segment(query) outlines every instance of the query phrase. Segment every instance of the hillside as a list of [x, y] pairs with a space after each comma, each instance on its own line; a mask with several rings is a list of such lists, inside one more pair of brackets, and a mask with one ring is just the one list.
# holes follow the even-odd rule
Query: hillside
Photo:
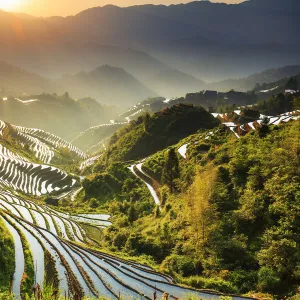
[[[11, 292], [16, 296], [32, 296], [32, 286], [38, 283], [45, 300], [52, 299], [55, 293], [72, 297], [96, 299], [102, 297], [113, 299], [121, 296], [151, 299], [155, 293], [160, 300], [165, 292], [181, 299], [198, 298], [223, 299], [224, 294], [241, 294], [245, 296], [232, 296], [233, 300], [247, 299], [260, 293], [269, 293], [280, 297], [286, 294], [294, 295], [299, 280], [294, 267], [299, 261], [297, 226], [298, 154], [299, 110], [266, 119], [254, 108], [243, 108], [230, 113], [209, 113], [201, 107], [183, 104], [178, 104], [151, 115], [145, 114], [123, 126], [109, 140], [107, 149], [98, 155], [89, 157], [83, 152], [57, 135], [34, 128], [27, 128], [0, 121], [0, 227], [3, 233], [0, 246], [0, 261], [7, 268], [0, 272], [0, 297], [6, 297]], [[106, 133], [101, 126], [96, 126], [93, 133], [86, 132], [89, 137]], [[95, 108], [96, 102], [90, 99], [84, 99], [85, 107]], [[136, 106], [133, 110], [148, 109], [149, 101]], [[29, 106], [39, 101], [24, 100], [28, 103], [19, 103]], [[60, 101], [75, 101], [68, 98]], [[273, 242], [268, 239], [271, 234]]]
[[0, 142], [1, 152], [0, 159], [1, 163], [0, 172], [0, 177], [1, 187], [6, 187], [13, 190], [38, 196], [52, 193], [57, 194], [73, 188], [77, 180], [70, 176], [65, 172], [52, 165], [72, 165], [87, 158], [87, 155], [67, 142], [60, 138], [51, 134], [41, 130], [22, 127], [9, 124], [0, 120]]
[[151, 116], [147, 114], [130, 123], [130, 124], [116, 132], [112, 137], [110, 143], [103, 160], [110, 161], [122, 161], [140, 159], [144, 158], [153, 153], [177, 142], [182, 138], [201, 129], [207, 129], [212, 128], [218, 125], [219, 121], [213, 118], [206, 110], [201, 107], [196, 107], [189, 105], [179, 104], [156, 113]]
[[0, 119], [13, 124], [17, 124], [21, 126], [39, 128], [48, 131], [71, 140], [73, 138], [80, 132], [85, 130], [90, 127], [108, 121], [116, 116], [116, 108], [111, 106], [105, 106], [98, 103], [94, 100], [89, 98], [85, 99], [77, 100], [72, 99], [66, 92], [64, 95], [48, 94], [33, 95], [17, 98], [11, 97], [0, 98]]
[[[0, 256], [1, 265], [0, 278], [0, 298], [5, 299], [9, 297], [24, 298], [42, 297], [47, 300], [62, 296], [80, 299], [97, 299], [104, 297], [110, 299], [140, 297], [151, 299], [154, 293], [161, 299], [164, 293], [172, 294], [177, 298], [186, 299], [191, 296], [212, 299], [223, 295], [218, 292], [199, 290], [176, 284], [171, 276], [159, 273], [151, 258], [121, 254], [113, 255], [99, 244], [99, 240], [103, 235], [105, 228], [112, 227], [111, 215], [103, 212], [104, 208], [99, 208], [95, 199], [88, 200], [90, 208], [86, 209], [85, 204], [77, 202], [75, 198], [82, 190], [80, 178], [52, 165], [58, 163], [63, 168], [68, 167], [77, 173], [79, 164], [87, 157], [84, 153], [57, 136], [38, 129], [33, 129], [16, 126], [0, 121], [0, 227], [1, 231]], [[139, 191], [144, 193], [144, 200], [151, 207], [146, 188], [139, 187]], [[139, 186], [139, 181], [132, 175], [130, 181]]]
[[85, 131], [79, 134], [71, 143], [83, 150], [91, 152], [91, 153], [99, 151], [99, 150], [102, 146], [105, 139], [106, 139], [115, 133], [119, 128], [123, 127], [123, 126], [128, 123], [121, 122], [119, 123], [112, 123], [95, 126], [89, 128]]
[[269, 94], [275, 94], [280, 92], [283, 93], [287, 90], [298, 91], [300, 87], [300, 75], [299, 73], [294, 76], [288, 77], [283, 78], [274, 82], [272, 82], [265, 84], [255, 86], [255, 91], [257, 92]]
[[[159, 265], [160, 269], [175, 277], [177, 281], [190, 285], [196, 288], [213, 289], [229, 293], [244, 293], [256, 297], [268, 297], [264, 293], [269, 293], [278, 297], [295, 294], [299, 279], [294, 266], [299, 263], [298, 246], [299, 241], [297, 222], [299, 215], [297, 208], [297, 194], [299, 190], [298, 137], [300, 123], [287, 116], [272, 118], [268, 126], [258, 122], [251, 123], [253, 128], [238, 138], [228, 123], [209, 130], [202, 130], [158, 152], [154, 151], [144, 162], [128, 162], [126, 155], [118, 157], [121, 161], [108, 160], [108, 165], [103, 169], [99, 163], [94, 168], [98, 173], [89, 176], [84, 182], [84, 203], [89, 204], [88, 199], [95, 198], [94, 204], [100, 207], [104, 205], [115, 214], [113, 230], [106, 230], [100, 241], [113, 250], [138, 255], [147, 254]], [[170, 188], [170, 177], [166, 176], [171, 151], [177, 157], [173, 163], [173, 192]], [[152, 205], [148, 203], [146, 193], [139, 188], [146, 183], [151, 193]], [[132, 179], [132, 174], [141, 181], [139, 185]], [[154, 195], [157, 195], [160, 202], [156, 203]], [[149, 148], [146, 140], [144, 147]], [[175, 173], [177, 163], [179, 170]]]
[[[98, 102], [112, 105], [112, 104], [126, 107], [156, 95], [156, 93], [150, 89], [144, 84], [123, 69], [114, 67], [107, 65], [103, 65], [91, 71], [87, 72], [82, 71], [74, 75], [65, 75], [58, 79], [53, 80], [48, 78], [49, 72], [45, 78], [37, 74], [28, 72], [17, 67], [0, 61], [0, 97], [9, 97], [23, 95], [39, 94], [48, 92], [61, 94], [66, 92], [70, 92], [74, 98], [83, 98], [90, 97], [95, 98]], [[158, 68], [158, 72], [164, 68], [162, 65], [162, 68]]]

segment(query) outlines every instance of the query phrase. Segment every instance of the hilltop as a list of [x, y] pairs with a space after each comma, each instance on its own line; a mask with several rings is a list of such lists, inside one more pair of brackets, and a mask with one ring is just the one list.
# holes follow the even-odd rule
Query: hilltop
[[140, 117], [125, 127], [117, 131], [112, 137], [104, 159], [111, 161], [117, 161], [141, 159], [146, 157], [154, 152], [177, 142], [182, 138], [201, 129], [207, 129], [215, 127], [220, 122], [213, 118], [206, 110], [201, 107], [195, 107], [192, 105], [179, 104], [163, 110], [156, 113], [151, 116], [147, 115]]

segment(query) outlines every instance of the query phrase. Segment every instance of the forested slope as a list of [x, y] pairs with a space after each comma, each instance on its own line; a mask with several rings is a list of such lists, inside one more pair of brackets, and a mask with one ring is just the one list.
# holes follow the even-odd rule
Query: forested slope
[[108, 149], [104, 158], [110, 161], [117, 161], [137, 159], [141, 159], [153, 153], [177, 142], [181, 139], [195, 132], [201, 128], [212, 128], [220, 123], [219, 120], [216, 119], [204, 109], [201, 107], [195, 107], [192, 105], [179, 104], [156, 113], [151, 116], [147, 114], [136, 121], [132, 121], [129, 125], [121, 129], [115, 134], [113, 135]]
[[[125, 160], [126, 156], [114, 156], [121, 158], [119, 164], [109, 163], [108, 173], [113, 177], [106, 177], [100, 173], [94, 178], [90, 177], [84, 184], [86, 199], [94, 197], [100, 201], [106, 196], [95, 187], [105, 185], [110, 191], [109, 198], [114, 200], [106, 203], [107, 208], [114, 213], [113, 226], [105, 230], [101, 242], [114, 251], [122, 251], [136, 255], [146, 255], [153, 259], [159, 268], [175, 277], [177, 281], [199, 288], [207, 288], [232, 293], [268, 293], [280, 296], [294, 294], [300, 281], [298, 273], [299, 257], [299, 238], [298, 233], [300, 176], [299, 171], [299, 120], [286, 123], [282, 122], [277, 125], [263, 125], [238, 139], [226, 126], [222, 125], [209, 131], [202, 129], [167, 148], [148, 157], [142, 166], [143, 172], [152, 178], [151, 182], [160, 198], [161, 207], [147, 204], [147, 194], [139, 189], [126, 167], [130, 166]], [[119, 183], [119, 192], [115, 192], [112, 178], [119, 178], [119, 174], [123, 174]], [[174, 169], [171, 189], [167, 167]], [[101, 166], [103, 162], [99, 161], [94, 170], [101, 172]], [[176, 153], [170, 166], [170, 152]], [[182, 146], [187, 152], [182, 152]]]

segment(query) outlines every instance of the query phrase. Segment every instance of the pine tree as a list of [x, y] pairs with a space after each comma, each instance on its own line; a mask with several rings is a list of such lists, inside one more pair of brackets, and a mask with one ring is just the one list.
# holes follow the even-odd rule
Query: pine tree
[[174, 182], [175, 179], [180, 177], [179, 164], [178, 158], [174, 148], [172, 148], [168, 151], [167, 156], [167, 158], [164, 166], [162, 178], [163, 183], [167, 184], [169, 188], [171, 193], [173, 193], [175, 189]]

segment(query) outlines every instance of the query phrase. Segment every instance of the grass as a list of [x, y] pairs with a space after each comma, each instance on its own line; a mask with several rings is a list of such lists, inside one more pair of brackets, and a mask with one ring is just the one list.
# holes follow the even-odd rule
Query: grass
[[4, 299], [8, 294], [9, 289], [10, 291], [11, 285], [11, 278], [13, 277], [15, 266], [15, 256], [14, 243], [13, 238], [5, 225], [2, 219], [0, 217], [0, 233], [1, 231], [0, 239], [0, 254], [1, 252], [0, 261], [0, 299]]
[[[6, 221], [10, 223], [15, 229], [18, 233], [20, 237], [22, 244], [24, 253], [25, 263], [25, 268], [23, 276], [21, 283], [21, 294], [25, 296], [26, 295], [31, 294], [32, 287], [34, 283], [34, 266], [32, 256], [29, 245], [25, 237], [19, 228], [13, 224], [12, 223], [8, 218], [6, 218], [5, 214], [0, 212], [0, 215], [6, 219]], [[4, 260], [9, 259], [9, 270], [13, 269], [12, 270], [12, 273], [9, 274], [13, 274], [15, 268], [14, 259], [15, 255], [14, 254], [14, 250], [13, 251], [13, 256], [11, 252], [9, 258], [7, 257], [1, 253], [0, 259], [0, 266], [2, 266], [1, 260]], [[14, 249], [13, 243], [12, 245], [8, 240], [8, 245], [10, 249]], [[6, 280], [12, 281], [11, 280], [13, 275], [9, 275], [11, 276], [7, 276]], [[8, 290], [10, 290], [10, 284], [9, 282], [9, 286]], [[2, 278], [2, 276], [1, 275], [0, 278], [0, 282]], [[13, 261], [13, 268], [12, 265], [12, 259]], [[11, 239], [12, 241], [12, 236]]]

